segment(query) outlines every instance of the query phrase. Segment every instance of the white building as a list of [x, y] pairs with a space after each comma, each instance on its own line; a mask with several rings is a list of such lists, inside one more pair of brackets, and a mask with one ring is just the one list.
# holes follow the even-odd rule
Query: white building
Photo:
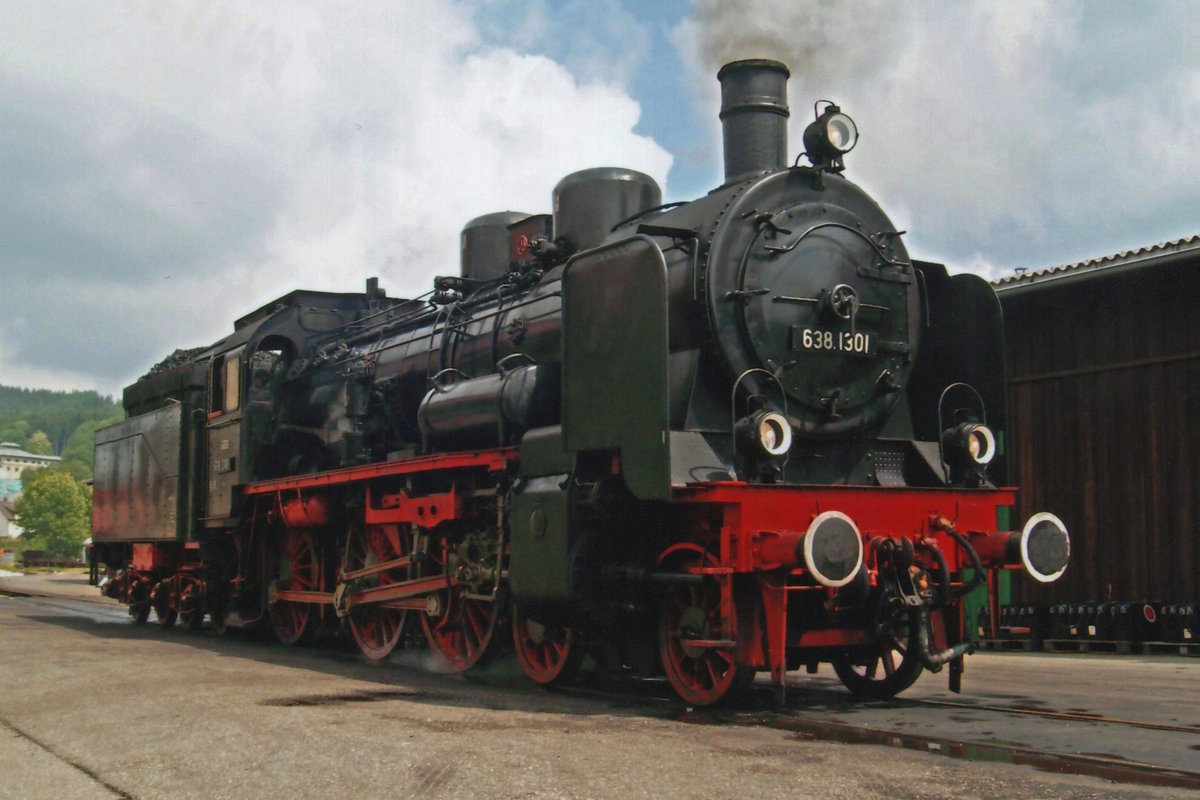
[[21, 494], [20, 476], [25, 469], [37, 469], [57, 463], [62, 459], [56, 456], [48, 456], [33, 454], [25, 451], [13, 442], [0, 443], [0, 499], [9, 498]]
[[15, 522], [16, 515], [13, 501], [5, 499], [0, 501], [0, 540], [13, 539], [20, 537], [22, 530]]

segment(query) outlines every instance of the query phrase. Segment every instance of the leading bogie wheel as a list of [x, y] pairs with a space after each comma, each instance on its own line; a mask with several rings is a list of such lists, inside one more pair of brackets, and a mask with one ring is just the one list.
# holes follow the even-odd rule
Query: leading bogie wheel
[[[706, 706], [733, 700], [752, 684], [755, 668], [738, 664], [735, 647], [716, 645], [710, 643], [730, 640], [730, 622], [721, 614], [721, 587], [715, 578], [696, 584], [668, 584], [662, 598], [659, 633], [660, 653], [666, 677], [677, 695], [691, 705]], [[670, 563], [672, 571], [685, 572], [702, 564], [716, 564], [715, 558], [698, 549], [677, 553]]]
[[[403, 635], [408, 611], [377, 603], [355, 606], [349, 612], [348, 623], [352, 636], [363, 655], [371, 662], [381, 662], [391, 653]], [[351, 530], [343, 568], [345, 574], [404, 558], [408, 552], [408, 535], [397, 525], [369, 525]], [[404, 567], [394, 567], [360, 578], [354, 586], [359, 590], [402, 582], [408, 579], [409, 569]]]
[[279, 535], [272, 566], [274, 573], [268, 592], [271, 626], [277, 639], [285, 645], [295, 644], [314, 634], [317, 626], [317, 614], [313, 605], [309, 603], [277, 598], [277, 593], [285, 591], [321, 591], [321, 566], [317, 550], [311, 533], [305, 529], [286, 528]]
[[880, 641], [873, 648], [865, 652], [835, 658], [832, 663], [834, 671], [845, 686], [856, 696], [867, 699], [889, 699], [910, 687], [924, 671], [924, 667], [913, 646], [916, 633], [914, 615], [905, 614], [882, 630]]

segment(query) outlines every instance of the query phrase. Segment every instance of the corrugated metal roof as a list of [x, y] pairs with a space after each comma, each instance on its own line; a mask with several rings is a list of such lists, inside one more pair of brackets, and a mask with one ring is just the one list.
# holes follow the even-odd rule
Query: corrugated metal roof
[[996, 279], [991, 282], [998, 292], [1047, 282], [1068, 277], [1082, 276], [1116, 267], [1137, 265], [1146, 262], [1152, 262], [1164, 257], [1191, 252], [1200, 260], [1200, 234], [1189, 237], [1121, 252], [1071, 264], [1021, 272]]
[[0, 444], [0, 457], [11, 458], [36, 459], [48, 462], [61, 461], [60, 457], [56, 456], [42, 455], [30, 453], [20, 448], [17, 444], [10, 442], [4, 442]]

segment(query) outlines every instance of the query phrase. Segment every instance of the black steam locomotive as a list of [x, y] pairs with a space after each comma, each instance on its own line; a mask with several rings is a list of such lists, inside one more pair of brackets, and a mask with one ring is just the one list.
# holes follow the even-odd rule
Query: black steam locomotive
[[694, 202], [664, 204], [652, 178], [626, 169], [592, 169], [565, 177], [554, 190], [553, 215], [497, 213], [475, 219], [463, 229], [461, 275], [438, 278], [429, 296], [391, 299], [371, 279], [362, 295], [294, 291], [235, 322], [233, 334], [207, 348], [177, 352], [124, 391], [127, 420], [97, 433], [94, 534], [104, 593], [123, 600], [140, 623], [153, 611], [160, 624], [269, 625], [285, 644], [303, 640], [322, 627], [347, 629], [367, 659], [379, 660], [420, 638], [454, 670], [466, 670], [509, 640], [528, 676], [545, 685], [569, 675], [587, 652], [605, 669], [665, 676], [685, 701], [705, 705], [733, 696], [763, 670], [781, 685], [785, 671], [829, 662], [852, 692], [877, 698], [903, 691], [925, 670], [949, 665], [954, 689], [968, 650], [961, 598], [995, 568], [1022, 567], [1040, 581], [1054, 580], [1066, 566], [1070, 541], [1060, 520], [1043, 512], [1012, 532], [996, 520], [1016, 497], [989, 477], [1005, 416], [1000, 308], [986, 281], [910, 258], [898, 232], [875, 201], [841, 175], [858, 130], [836, 106], [828, 103], [803, 135], [808, 166], [786, 166], [786, 66], [755, 59], [721, 69], [726, 183]]

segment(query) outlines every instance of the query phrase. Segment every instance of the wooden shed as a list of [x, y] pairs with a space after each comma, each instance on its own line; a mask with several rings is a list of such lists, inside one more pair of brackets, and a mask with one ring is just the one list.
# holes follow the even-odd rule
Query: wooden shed
[[1020, 580], [1014, 587], [1018, 600], [1040, 603], [1151, 599], [1177, 603], [1198, 601], [1197, 574], [1200, 569], [1200, 235], [1098, 259], [1004, 278], [994, 284], [1004, 310], [1009, 378], [1009, 444], [1011, 478], [1022, 490], [1019, 511], [1022, 519], [1037, 510], [1051, 510], [1065, 521], [1072, 535], [1071, 564], [1060, 582], [1043, 586]]

